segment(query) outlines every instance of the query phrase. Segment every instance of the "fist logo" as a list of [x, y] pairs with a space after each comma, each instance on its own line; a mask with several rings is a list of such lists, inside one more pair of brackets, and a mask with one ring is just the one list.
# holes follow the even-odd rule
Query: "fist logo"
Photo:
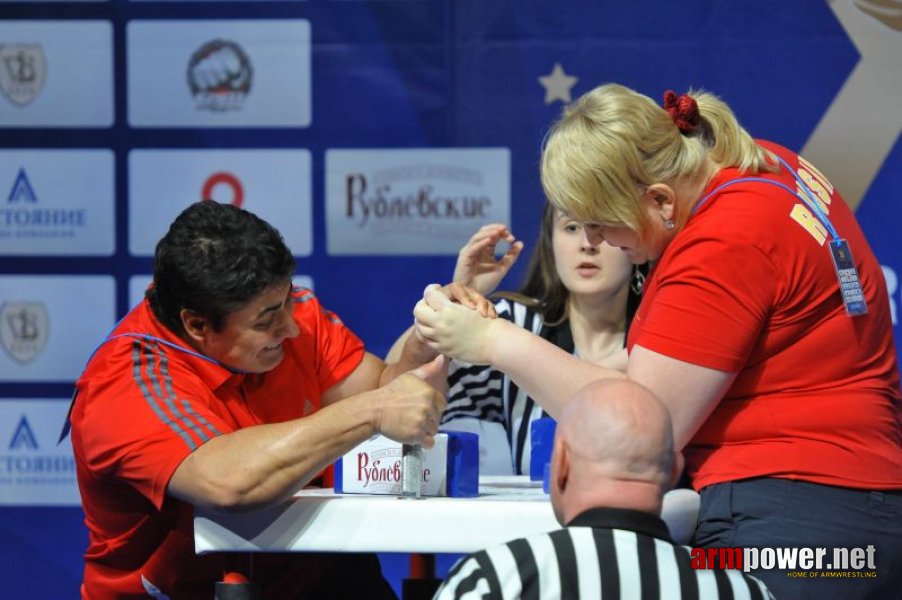
[[205, 44], [192, 54], [188, 65], [187, 78], [191, 93], [197, 102], [198, 108], [219, 112], [240, 109], [246, 96], [250, 91], [253, 72], [248, 56], [237, 43], [226, 40], [216, 39]]

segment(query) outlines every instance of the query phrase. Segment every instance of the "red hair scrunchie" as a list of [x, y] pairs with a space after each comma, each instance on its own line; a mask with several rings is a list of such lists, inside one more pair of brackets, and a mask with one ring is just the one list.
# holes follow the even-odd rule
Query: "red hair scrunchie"
[[673, 90], [667, 90], [664, 94], [663, 108], [670, 114], [671, 118], [682, 133], [692, 133], [699, 126], [700, 118], [697, 103], [695, 99], [686, 94], [678, 96]]

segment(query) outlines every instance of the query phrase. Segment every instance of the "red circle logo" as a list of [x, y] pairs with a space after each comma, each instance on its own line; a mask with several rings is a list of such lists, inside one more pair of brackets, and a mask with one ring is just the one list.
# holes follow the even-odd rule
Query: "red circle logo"
[[201, 195], [203, 200], [213, 200], [212, 193], [217, 186], [224, 185], [231, 189], [232, 197], [229, 203], [237, 207], [242, 207], [244, 195], [243, 187], [239, 179], [231, 173], [227, 172], [217, 172], [208, 177], [203, 186]]

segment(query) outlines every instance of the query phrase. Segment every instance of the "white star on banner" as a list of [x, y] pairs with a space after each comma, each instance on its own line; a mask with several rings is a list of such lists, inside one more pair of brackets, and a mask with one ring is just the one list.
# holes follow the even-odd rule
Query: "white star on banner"
[[555, 63], [553, 70], [549, 75], [538, 77], [538, 80], [545, 89], [545, 104], [550, 104], [556, 100], [568, 103], [572, 101], [570, 90], [578, 81], [577, 77], [567, 75], [559, 63]]

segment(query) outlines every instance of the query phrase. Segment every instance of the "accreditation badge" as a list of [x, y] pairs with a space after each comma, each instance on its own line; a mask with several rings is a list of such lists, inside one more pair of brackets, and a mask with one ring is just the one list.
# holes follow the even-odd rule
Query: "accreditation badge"
[[868, 310], [857, 270], [854, 264], [848, 243], [845, 239], [840, 238], [831, 241], [829, 245], [846, 313], [851, 317], [867, 314]]

